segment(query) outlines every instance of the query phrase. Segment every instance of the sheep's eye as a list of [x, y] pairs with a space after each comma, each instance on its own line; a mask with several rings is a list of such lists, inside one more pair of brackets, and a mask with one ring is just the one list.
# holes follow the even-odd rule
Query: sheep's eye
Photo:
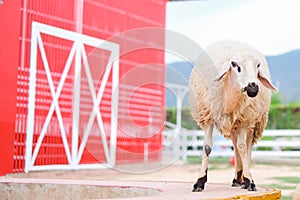
[[233, 68], [237, 68], [237, 70], [240, 74], [241, 71], [241, 68], [236, 62], [232, 61], [231, 64]]
[[235, 67], [239, 65], [236, 63], [236, 62], [232, 61], [231, 63], [232, 67]]
[[260, 66], [260, 62], [257, 66], [258, 69]]

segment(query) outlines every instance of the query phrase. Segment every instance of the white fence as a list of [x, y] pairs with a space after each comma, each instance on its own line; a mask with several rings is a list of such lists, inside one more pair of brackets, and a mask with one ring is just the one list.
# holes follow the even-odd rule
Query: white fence
[[[265, 130], [263, 134], [263, 139], [260, 139], [256, 145], [254, 145], [253, 149], [252, 158], [279, 158], [283, 157], [288, 158], [300, 158], [300, 130]], [[171, 130], [166, 130], [164, 133], [164, 145], [165, 155], [179, 155], [184, 161], [187, 156], [201, 156], [204, 136], [204, 132], [200, 130], [192, 130], [180, 129], [179, 131]], [[220, 156], [229, 157], [234, 154], [231, 140], [227, 140], [216, 131], [214, 131], [213, 136], [213, 148], [211, 156]]]

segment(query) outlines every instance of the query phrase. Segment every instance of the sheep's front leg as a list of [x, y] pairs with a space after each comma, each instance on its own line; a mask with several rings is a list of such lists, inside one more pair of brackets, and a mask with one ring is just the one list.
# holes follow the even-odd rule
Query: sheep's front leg
[[237, 187], [241, 186], [243, 181], [242, 178], [243, 172], [243, 168], [241, 159], [240, 155], [238, 151], [237, 142], [237, 138], [236, 133], [232, 133], [231, 135], [231, 139], [233, 144], [234, 149], [235, 167], [235, 176], [232, 182], [232, 187]]
[[250, 171], [251, 159], [252, 145], [253, 135], [251, 134], [247, 134], [247, 133], [244, 129], [242, 132], [241, 130], [237, 136], [237, 147], [239, 154], [240, 154], [243, 167], [243, 184], [242, 188], [246, 189], [250, 191], [256, 191], [256, 187], [252, 178]]
[[211, 152], [212, 148], [212, 139], [213, 125], [211, 125], [206, 129], [204, 130], [205, 134], [204, 139], [203, 149], [202, 156], [202, 164], [200, 174], [198, 179], [196, 183], [194, 184], [192, 192], [201, 192], [204, 188], [207, 181], [207, 176], [208, 164], [209, 156]]

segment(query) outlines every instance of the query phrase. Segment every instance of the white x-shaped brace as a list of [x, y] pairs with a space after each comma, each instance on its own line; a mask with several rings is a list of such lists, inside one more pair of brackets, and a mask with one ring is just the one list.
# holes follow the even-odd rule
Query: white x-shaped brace
[[[36, 144], [36, 147], [40, 147], [50, 122], [52, 116], [54, 111], [56, 112], [59, 125], [63, 142], [65, 149], [67, 159], [69, 163], [78, 164], [80, 161], [90, 133], [95, 118], [97, 118], [97, 123], [100, 130], [102, 141], [106, 159], [109, 164], [111, 162], [111, 158], [110, 154], [108, 150], [108, 145], [99, 106], [103, 96], [104, 90], [112, 68], [112, 64], [115, 58], [113, 53], [111, 53], [107, 64], [105, 70], [99, 90], [96, 97], [93, 81], [90, 70], [87, 57], [83, 43], [79, 41], [75, 41], [72, 47], [56, 91], [55, 90], [54, 85], [45, 51], [40, 33], [38, 33], [37, 38], [39, 47], [47, 78], [50, 88], [51, 95], [53, 99], [45, 121], [43, 126], [39, 137]], [[93, 109], [89, 118], [88, 123], [83, 136], [77, 155], [71, 155], [70, 149], [68, 143], [60, 109], [58, 102], [59, 97], [68, 74], [71, 67], [72, 61], [76, 53], [81, 55], [83, 59], [83, 64], [86, 74], [90, 91], [92, 97], [93, 105]], [[39, 148], [35, 148], [32, 157], [31, 162], [31, 166], [33, 166], [39, 151]], [[73, 124], [73, 131], [76, 131], [75, 137], [78, 137], [78, 131], [77, 126]], [[81, 80], [77, 77], [74, 77], [74, 81]], [[79, 115], [79, 113], [73, 113], [73, 114]]]

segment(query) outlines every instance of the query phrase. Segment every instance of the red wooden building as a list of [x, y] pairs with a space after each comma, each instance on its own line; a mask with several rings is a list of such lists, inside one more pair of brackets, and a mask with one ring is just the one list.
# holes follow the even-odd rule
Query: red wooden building
[[2, 95], [0, 99], [0, 174], [47, 169], [66, 169], [97, 168], [123, 163], [151, 160], [160, 160], [162, 148], [162, 134], [165, 118], [165, 91], [164, 42], [165, 12], [166, 0], [63, 0], [38, 1], [34, 0], [25, 0], [21, 1], [5, 1], [0, 7], [0, 66], [0, 90]]

